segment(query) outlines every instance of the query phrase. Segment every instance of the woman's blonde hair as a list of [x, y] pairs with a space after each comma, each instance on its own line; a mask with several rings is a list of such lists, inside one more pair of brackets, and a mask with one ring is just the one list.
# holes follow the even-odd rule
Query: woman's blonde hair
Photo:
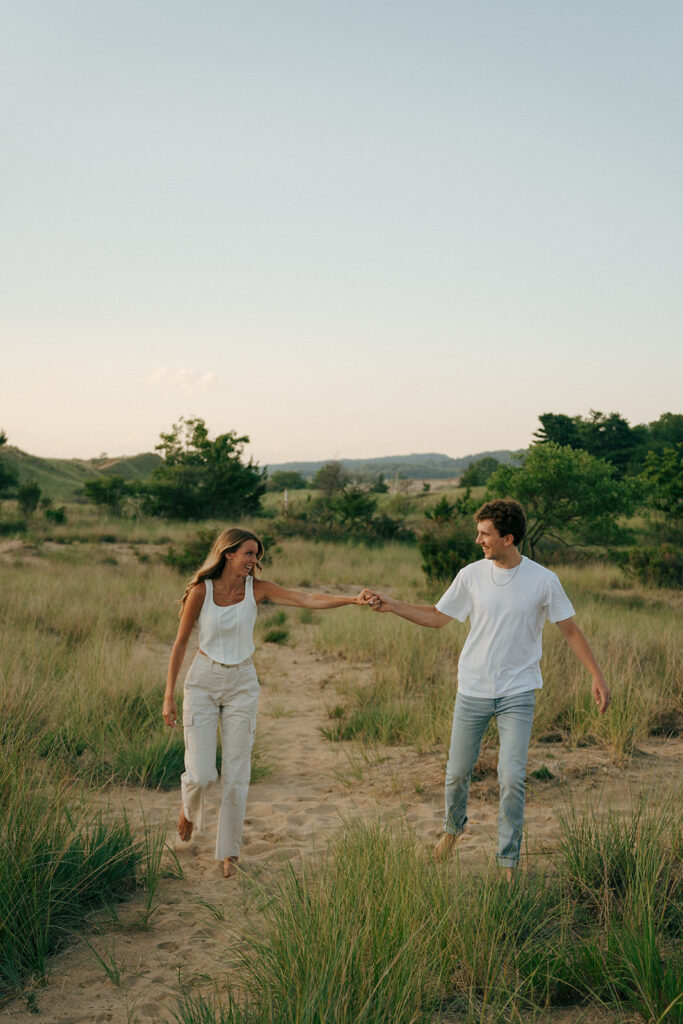
[[264, 554], [264, 547], [259, 537], [252, 532], [241, 528], [233, 527], [222, 531], [214, 541], [206, 558], [187, 585], [181, 604], [181, 610], [191, 590], [198, 584], [207, 579], [214, 579], [222, 573], [226, 558], [229, 554], [233, 553], [245, 542], [251, 540], [257, 544], [257, 559], [255, 567], [250, 571], [250, 575], [254, 576], [254, 568], [261, 572], [262, 567], [260, 561]]

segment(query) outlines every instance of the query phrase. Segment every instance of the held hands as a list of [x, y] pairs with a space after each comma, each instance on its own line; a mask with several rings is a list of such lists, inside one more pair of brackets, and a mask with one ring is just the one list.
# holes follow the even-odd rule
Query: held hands
[[359, 597], [364, 599], [360, 603], [369, 605], [374, 612], [386, 612], [390, 610], [389, 603], [389, 599], [385, 596], [374, 590], [366, 588], [361, 593]]
[[176, 726], [177, 722], [177, 709], [175, 701], [172, 697], [165, 696], [163, 706], [163, 717], [166, 725], [172, 728]]

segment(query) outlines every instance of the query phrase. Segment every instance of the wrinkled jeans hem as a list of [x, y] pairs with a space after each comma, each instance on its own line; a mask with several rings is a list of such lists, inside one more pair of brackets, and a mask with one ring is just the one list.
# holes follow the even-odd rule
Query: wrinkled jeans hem
[[442, 831], [446, 834], [456, 836], [460, 836], [464, 831], [468, 819], [466, 818], [460, 826], [454, 825], [449, 819], [447, 815], [443, 821]]

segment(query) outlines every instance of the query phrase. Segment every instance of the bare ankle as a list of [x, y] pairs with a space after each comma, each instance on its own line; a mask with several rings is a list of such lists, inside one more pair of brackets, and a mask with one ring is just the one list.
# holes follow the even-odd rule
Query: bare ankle
[[178, 819], [177, 828], [178, 834], [182, 842], [188, 842], [192, 836], [193, 828], [193, 823], [187, 819], [184, 812], [184, 808], [181, 808], [180, 814]]
[[459, 836], [448, 833], [443, 833], [435, 846], [433, 854], [435, 860], [439, 861], [448, 859], [454, 852]]
[[226, 879], [236, 876], [238, 871], [238, 857], [236, 856], [225, 857], [223, 863], [223, 874]]

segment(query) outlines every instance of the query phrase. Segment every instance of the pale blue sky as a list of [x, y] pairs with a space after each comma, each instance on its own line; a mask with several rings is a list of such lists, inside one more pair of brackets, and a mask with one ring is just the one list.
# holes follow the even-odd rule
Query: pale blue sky
[[5, 0], [0, 31], [3, 226], [0, 418], [11, 443], [35, 454], [80, 457], [148, 451], [179, 416], [202, 415], [214, 434], [232, 429], [251, 436], [250, 451], [260, 463], [440, 451], [451, 455], [528, 444], [541, 412], [619, 411], [635, 424], [681, 408], [682, 68], [683, 4], [618, 0], [303, 2], [136, 0]]

